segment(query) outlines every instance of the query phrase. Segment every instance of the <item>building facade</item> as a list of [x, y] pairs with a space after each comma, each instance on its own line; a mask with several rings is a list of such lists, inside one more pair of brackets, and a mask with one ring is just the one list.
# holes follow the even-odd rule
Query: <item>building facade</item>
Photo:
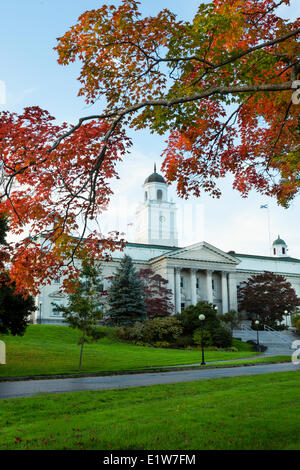
[[[286, 243], [278, 236], [272, 245], [273, 256], [258, 256], [247, 254], [239, 254], [232, 251], [227, 253], [204, 241], [183, 248], [178, 247], [178, 238], [176, 218], [176, 204], [169, 201], [167, 184], [162, 176], [158, 174], [155, 167], [154, 172], [145, 181], [143, 186], [144, 194], [144, 201], [138, 208], [136, 214], [136, 241], [128, 243], [123, 251], [113, 253], [113, 258], [102, 266], [103, 286], [104, 291], [109, 287], [109, 277], [113, 276], [119, 264], [121, 258], [126, 254], [132, 258], [137, 271], [148, 267], [168, 280], [168, 286], [172, 291], [172, 300], [174, 307], [174, 313], [179, 313], [187, 306], [196, 304], [200, 300], [205, 300], [215, 305], [220, 313], [225, 313], [232, 309], [237, 311], [237, 286], [253, 275], [266, 271], [270, 271], [285, 276], [300, 298], [300, 260], [288, 256]], [[60, 279], [50, 285], [43, 287], [36, 299], [38, 308], [33, 321], [39, 323], [59, 323], [61, 319], [61, 314], [54, 311], [52, 302], [66, 304], [67, 298], [65, 294], [60, 293]]]

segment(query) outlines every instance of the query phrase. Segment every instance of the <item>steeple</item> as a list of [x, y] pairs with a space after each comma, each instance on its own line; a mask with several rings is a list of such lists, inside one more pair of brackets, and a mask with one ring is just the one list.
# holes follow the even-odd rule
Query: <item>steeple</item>
[[154, 172], [146, 178], [143, 186], [144, 190], [144, 202], [138, 208], [136, 216], [136, 226], [137, 230], [136, 235], [136, 242], [148, 244], [164, 245], [169, 246], [178, 246], [178, 237], [176, 223], [176, 205], [168, 200], [168, 186], [164, 178], [156, 170], [156, 163], [154, 163]]
[[284, 240], [281, 239], [279, 235], [278, 234], [278, 238], [273, 242], [272, 247], [273, 251], [273, 255], [277, 257], [287, 257], [287, 250], [288, 252], [287, 246]]

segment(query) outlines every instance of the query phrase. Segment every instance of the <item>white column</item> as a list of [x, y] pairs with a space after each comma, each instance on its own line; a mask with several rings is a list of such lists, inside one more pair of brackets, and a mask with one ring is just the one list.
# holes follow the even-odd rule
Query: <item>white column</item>
[[190, 277], [191, 295], [191, 301], [192, 305], [196, 305], [197, 301], [196, 282], [196, 276], [197, 270], [192, 268], [191, 270], [190, 268]]
[[174, 312], [172, 313], [176, 313], [175, 306], [175, 283], [174, 272], [174, 268], [167, 268], [167, 277], [168, 283], [167, 288], [172, 290], [172, 296], [171, 301], [174, 307]]
[[228, 279], [229, 287], [229, 309], [232, 310], [237, 310], [237, 288], [236, 273], [229, 273]]
[[207, 270], [206, 273], [206, 299], [209, 303], [213, 303], [213, 298], [212, 281], [212, 270]]
[[175, 312], [177, 313], [181, 313], [181, 285], [180, 268], [175, 268]]
[[228, 312], [228, 291], [227, 274], [226, 272], [222, 272], [221, 275], [221, 281], [222, 287], [221, 285], [222, 291], [222, 313], [224, 314]]

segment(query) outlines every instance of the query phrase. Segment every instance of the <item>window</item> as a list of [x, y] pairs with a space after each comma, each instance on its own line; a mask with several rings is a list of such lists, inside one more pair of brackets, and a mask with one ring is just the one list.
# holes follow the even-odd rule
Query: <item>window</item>
[[196, 278], [196, 288], [199, 289], [200, 285], [199, 278]]
[[286, 248], [282, 247], [282, 254], [285, 254], [285, 249]]
[[180, 287], [183, 288], [184, 286], [184, 280], [182, 276], [180, 279]]
[[157, 190], [157, 200], [162, 200], [162, 190], [158, 189], [160, 190]]
[[215, 287], [215, 281], [216, 280], [212, 279], [212, 288], [214, 291]]
[[181, 303], [181, 311], [184, 310], [185, 306], [185, 303]]
[[276, 255], [276, 249], [274, 247], [273, 250], [274, 255]]
[[[53, 304], [52, 307], [51, 316], [61, 317], [62, 316], [62, 312], [58, 311], [55, 311], [55, 307]], [[61, 302], [54, 302], [57, 303], [58, 305], [62, 305]]]
[[147, 201], [148, 195], [146, 190], [145, 195], [145, 201]]

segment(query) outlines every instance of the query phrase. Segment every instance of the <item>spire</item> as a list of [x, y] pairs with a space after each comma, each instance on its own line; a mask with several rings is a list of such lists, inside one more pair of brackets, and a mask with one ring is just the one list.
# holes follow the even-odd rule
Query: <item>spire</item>
[[154, 173], [156, 173], [156, 163], [154, 163]]

